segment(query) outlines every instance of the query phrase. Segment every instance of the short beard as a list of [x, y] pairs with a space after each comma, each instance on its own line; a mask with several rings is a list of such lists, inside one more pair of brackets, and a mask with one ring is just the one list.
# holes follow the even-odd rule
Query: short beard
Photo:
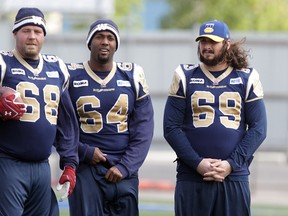
[[109, 57], [104, 57], [104, 58], [99, 55], [97, 59], [98, 62], [102, 64], [105, 64], [109, 62]]
[[198, 45], [198, 52], [199, 60], [206, 65], [212, 67], [210, 66], [215, 66], [221, 63], [225, 60], [227, 49], [227, 43], [224, 43], [224, 45], [221, 50], [220, 54], [215, 56], [213, 59], [208, 59], [204, 58], [204, 56], [200, 53], [200, 49]]

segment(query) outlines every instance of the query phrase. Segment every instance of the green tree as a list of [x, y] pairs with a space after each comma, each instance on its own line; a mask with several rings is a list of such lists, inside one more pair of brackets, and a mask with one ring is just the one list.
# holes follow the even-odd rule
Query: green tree
[[215, 19], [222, 20], [227, 23], [230, 29], [245, 31], [247, 30], [252, 31], [288, 31], [288, 22], [285, 21], [288, 19], [287, 7], [288, 9], [288, 0], [176, 0], [168, 0], [171, 7], [171, 12], [162, 18], [161, 23], [161, 28], [166, 29], [170, 29], [174, 28], [179, 29], [190, 29], [206, 21]]
[[126, 30], [134, 30], [141, 29], [142, 25], [143, 25], [142, 16], [143, 1], [135, 0], [124, 0], [126, 1], [120, 0], [114, 0], [115, 7], [115, 11], [114, 18], [121, 31]]

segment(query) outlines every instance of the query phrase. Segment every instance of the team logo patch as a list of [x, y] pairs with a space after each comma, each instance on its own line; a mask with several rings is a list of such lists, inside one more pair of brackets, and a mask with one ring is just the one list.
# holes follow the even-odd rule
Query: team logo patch
[[33, 23], [37, 25], [37, 24], [40, 25], [44, 24], [45, 26], [45, 21], [40, 17], [36, 16], [32, 16], [31, 19]]
[[210, 33], [214, 32], [214, 24], [213, 23], [209, 23], [205, 25], [204, 33], [205, 32], [206, 33]]
[[204, 79], [200, 78], [191, 78], [189, 84], [204, 84]]
[[24, 70], [20, 68], [12, 68], [11, 71], [12, 74], [14, 75], [18, 74], [19, 75], [25, 75], [25, 70]]
[[230, 79], [230, 84], [234, 85], [237, 84], [243, 84], [242, 80], [239, 76], [238, 78], [234, 78]]
[[125, 80], [117, 80], [117, 86], [131, 87], [131, 83], [129, 81]]
[[104, 23], [100, 24], [98, 24], [96, 28], [96, 31], [103, 31], [111, 28], [112, 27], [108, 24], [106, 23], [102, 24]]
[[57, 71], [47, 71], [46, 73], [47, 77], [52, 78], [59, 78], [59, 72]]
[[80, 87], [88, 86], [88, 80], [80, 80], [78, 81], [73, 81], [73, 87], [77, 88]]

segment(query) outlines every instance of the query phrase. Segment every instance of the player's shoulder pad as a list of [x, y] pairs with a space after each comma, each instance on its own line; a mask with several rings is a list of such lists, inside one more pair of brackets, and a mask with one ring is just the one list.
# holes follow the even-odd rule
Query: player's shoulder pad
[[83, 69], [84, 67], [83, 63], [67, 63], [66, 65], [68, 69], [68, 70], [72, 70]]
[[[127, 74], [127, 76], [133, 79], [135, 80], [133, 81], [143, 81], [143, 78], [145, 81], [145, 77], [143, 68], [139, 65], [135, 63], [125, 62], [116, 62], [118, 69]], [[140, 78], [141, 76], [141, 80]]]
[[194, 70], [199, 67], [199, 64], [179, 64], [176, 69], [175, 71], [175, 75], [177, 76], [176, 74], [179, 74], [177, 75], [181, 77], [183, 78], [188, 75], [188, 74], [193, 73]]
[[0, 50], [0, 54], [3, 54], [1, 55], [12, 57], [13, 56], [13, 52], [11, 51]]
[[243, 78], [243, 79], [247, 79], [248, 80], [249, 78], [250, 82], [252, 80], [257, 80], [259, 79], [259, 75], [258, 71], [254, 68], [241, 68], [243, 69], [239, 69], [235, 70], [239, 76]]

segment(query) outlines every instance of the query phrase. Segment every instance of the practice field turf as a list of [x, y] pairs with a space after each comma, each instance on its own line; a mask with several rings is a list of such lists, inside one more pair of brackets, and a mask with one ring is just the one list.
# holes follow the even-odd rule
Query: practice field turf
[[[149, 203], [143, 203], [142, 208], [140, 205], [140, 216], [174, 216], [172, 203], [166, 203], [160, 202], [162, 203], [153, 202], [149, 201]], [[257, 206], [252, 206], [252, 216], [274, 216], [272, 215], [279, 216], [287, 216], [288, 214], [288, 204], [287, 206], [283, 206], [255, 205]], [[61, 209], [61, 211], [60, 216], [69, 216], [69, 213], [67, 209]], [[167, 207], [164, 211], [165, 206]], [[157, 206], [159, 207], [157, 210]]]
[[[173, 203], [170, 201], [156, 200], [148, 199], [150, 200], [145, 199], [141, 199], [139, 204], [140, 216], [174, 216], [173, 207]], [[288, 202], [286, 206], [264, 205], [252, 205], [251, 209], [252, 213], [251, 216], [288, 216]], [[66, 200], [63, 202], [59, 202], [60, 212], [60, 216], [69, 216], [69, 210], [68, 201]]]

